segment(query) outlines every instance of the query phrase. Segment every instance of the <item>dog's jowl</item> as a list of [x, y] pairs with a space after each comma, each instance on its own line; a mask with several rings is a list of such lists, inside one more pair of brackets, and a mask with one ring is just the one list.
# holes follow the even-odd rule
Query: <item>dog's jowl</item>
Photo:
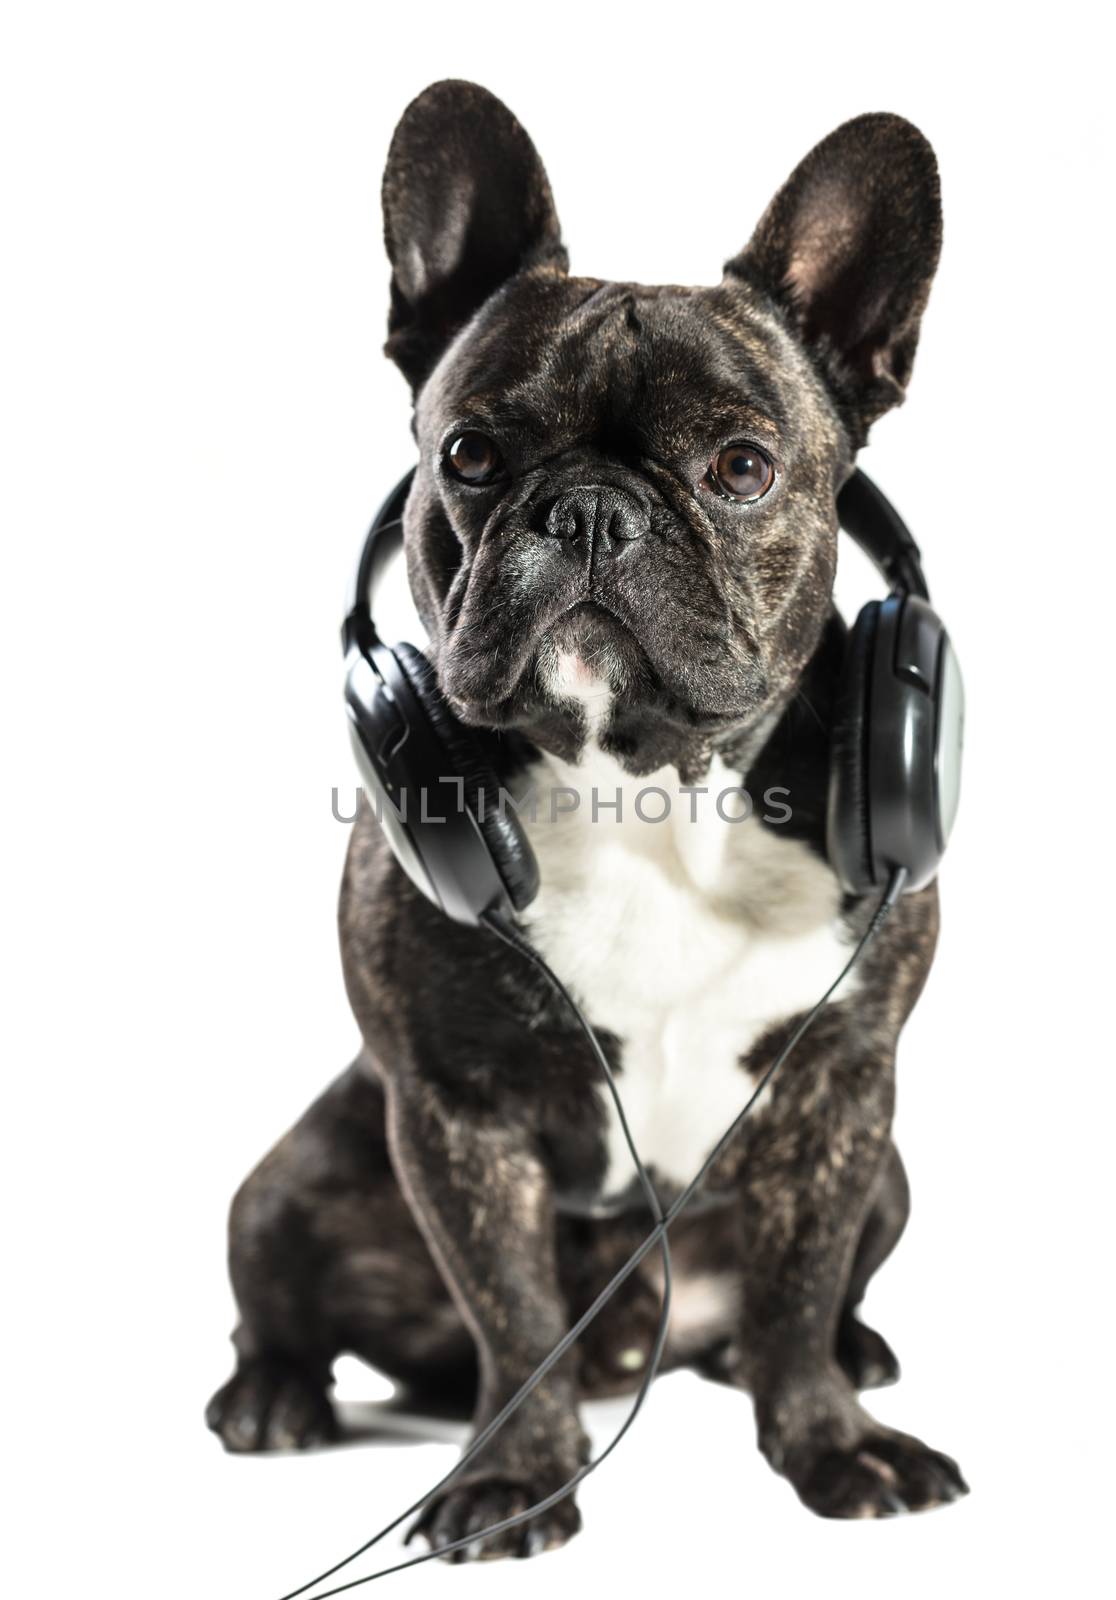
[[[873, 420], [904, 397], [940, 244], [935, 158], [921, 133], [896, 115], [864, 115], [833, 132], [796, 169], [714, 287], [651, 287], [571, 276], [545, 171], [521, 126], [487, 91], [453, 81], [428, 88], [407, 110], [392, 141], [382, 194], [392, 278], [388, 351], [412, 385], [419, 461], [404, 513], [407, 570], [440, 694], [481, 742], [520, 813], [539, 866], [539, 889], [519, 923], [598, 1028], [663, 1205], [687, 1184], [794, 1026], [840, 970], [877, 901], [843, 892], [826, 856], [825, 822], [836, 692], [847, 632], [833, 605], [838, 496]], [[647, 1214], [595, 1062], [544, 979], [492, 937], [444, 918], [403, 873], [367, 804], [355, 821], [339, 908], [345, 980], [364, 1043], [359, 1057], [245, 1181], [232, 1206], [230, 1260], [239, 1313], [236, 1373], [210, 1404], [209, 1422], [231, 1450], [309, 1446], [332, 1437], [331, 1363], [352, 1351], [430, 1404], [465, 1404], [482, 1427], [531, 1373], [648, 1230]], [[666, 1358], [751, 1391], [762, 1452], [816, 1513], [871, 1517], [955, 1499], [965, 1486], [951, 1459], [874, 1419], [857, 1393], [898, 1376], [890, 1346], [855, 1315], [868, 1281], [899, 1239], [909, 1207], [903, 1168], [890, 1136], [897, 1040], [933, 959], [938, 911], [934, 884], [906, 896], [672, 1232], [678, 1297]], [[660, 1290], [654, 1254], [490, 1444], [423, 1512], [422, 1531], [440, 1545], [516, 1512], [563, 1484], [586, 1457], [579, 1399], [632, 1389], [652, 1347]], [[563, 1543], [580, 1523], [573, 1498], [483, 1544], [481, 1555], [523, 1554]]]

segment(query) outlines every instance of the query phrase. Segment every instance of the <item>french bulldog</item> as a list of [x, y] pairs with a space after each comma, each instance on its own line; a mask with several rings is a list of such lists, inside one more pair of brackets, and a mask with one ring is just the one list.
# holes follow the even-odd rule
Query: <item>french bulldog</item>
[[[825, 816], [834, 704], [847, 633], [832, 596], [837, 554], [836, 498], [875, 419], [904, 398], [941, 242], [936, 158], [920, 131], [895, 114], [866, 114], [839, 127], [800, 163], [715, 287], [656, 287], [571, 276], [547, 177], [528, 135], [500, 100], [471, 83], [432, 85], [407, 108], [392, 140], [382, 191], [391, 298], [387, 349], [412, 388], [418, 466], [403, 518], [407, 574], [441, 694], [487, 745], [502, 782], [564, 796], [526, 819], [542, 885], [519, 925], [586, 1010], [618, 1078], [634, 1136], [665, 1207], [691, 1178], [796, 1023], [837, 975], [876, 901], [843, 894], [825, 855]], [[231, 1451], [311, 1447], [336, 1436], [330, 1369], [340, 1352], [353, 1352], [425, 1402], [467, 1405], [478, 1430], [503, 1406], [646, 1234], [650, 1223], [602, 1077], [573, 1018], [536, 971], [487, 933], [448, 922], [409, 882], [366, 803], [353, 826], [339, 913], [345, 983], [364, 1043], [358, 1057], [248, 1177], [231, 1206], [230, 1265], [239, 1311], [236, 1373], [209, 1403], [208, 1422]], [[939, 903], [935, 885], [906, 896], [672, 1231], [676, 1301], [664, 1368], [685, 1365], [752, 1394], [761, 1451], [815, 1513], [869, 1518], [939, 1505], [967, 1491], [950, 1457], [873, 1419], [858, 1392], [897, 1378], [893, 1351], [856, 1313], [870, 1278], [894, 1247], [908, 1217], [908, 1184], [891, 1136], [896, 1043], [933, 960]], [[556, 1490], [587, 1457], [579, 1401], [632, 1389], [650, 1357], [662, 1275], [653, 1254], [472, 1465], [429, 1501], [415, 1527], [434, 1545], [468, 1537]], [[572, 1497], [525, 1524], [469, 1546], [480, 1557], [521, 1556], [563, 1544], [581, 1522]]]

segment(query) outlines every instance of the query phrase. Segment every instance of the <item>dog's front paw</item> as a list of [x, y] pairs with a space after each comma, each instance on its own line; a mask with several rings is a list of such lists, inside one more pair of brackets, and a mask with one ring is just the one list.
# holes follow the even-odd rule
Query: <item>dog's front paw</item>
[[322, 1445], [337, 1437], [335, 1413], [323, 1385], [300, 1367], [280, 1360], [252, 1360], [241, 1365], [228, 1383], [213, 1396], [206, 1409], [206, 1422], [231, 1452], [242, 1453], [270, 1450], [310, 1449]]
[[465, 1538], [472, 1541], [449, 1557], [456, 1562], [475, 1559], [524, 1558], [561, 1546], [579, 1530], [582, 1519], [571, 1495], [537, 1516], [487, 1539], [477, 1537], [484, 1528], [520, 1513], [558, 1486], [533, 1486], [493, 1477], [449, 1487], [427, 1506], [407, 1534], [407, 1543], [417, 1534], [425, 1538], [432, 1551]]
[[823, 1450], [788, 1473], [801, 1501], [817, 1514], [832, 1518], [871, 1518], [927, 1509], [956, 1500], [969, 1492], [956, 1462], [913, 1437], [882, 1428], [861, 1438], [853, 1448]]

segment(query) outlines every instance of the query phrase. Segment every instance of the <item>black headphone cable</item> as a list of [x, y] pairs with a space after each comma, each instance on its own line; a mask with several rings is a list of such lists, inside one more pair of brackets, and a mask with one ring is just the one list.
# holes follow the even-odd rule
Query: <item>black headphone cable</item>
[[282, 1596], [280, 1600], [295, 1600], [366, 1553], [417, 1511], [480, 1453], [489, 1440], [561, 1359], [657, 1243], [663, 1248], [664, 1290], [656, 1337], [641, 1384], [624, 1422], [600, 1455], [580, 1468], [562, 1487], [524, 1510], [465, 1537], [421, 1553], [389, 1567], [322, 1592], [314, 1600], [324, 1600], [389, 1575], [466, 1548], [523, 1523], [570, 1495], [614, 1450], [638, 1416], [660, 1363], [668, 1332], [671, 1283], [667, 1231], [697, 1191], [789, 1055], [860, 960], [894, 908], [909, 877], [905, 868], [895, 868], [865, 931], [836, 978], [802, 1019], [767, 1067], [740, 1112], [710, 1152], [692, 1180], [665, 1213], [634, 1144], [613, 1074], [588, 1019], [543, 958], [510, 923], [490, 912], [482, 920], [490, 932], [533, 963], [572, 1012], [601, 1067], [620, 1118], [621, 1127], [656, 1224], [587, 1309], [496, 1416], [484, 1427], [447, 1473], [412, 1504], [350, 1555], [303, 1585]]

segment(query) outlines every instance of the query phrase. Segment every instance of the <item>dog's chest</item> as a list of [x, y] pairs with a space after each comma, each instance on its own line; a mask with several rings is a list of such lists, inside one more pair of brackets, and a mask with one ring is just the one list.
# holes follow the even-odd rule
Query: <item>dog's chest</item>
[[[846, 935], [838, 916], [839, 892], [833, 873], [811, 850], [751, 817], [740, 821], [741, 802], [732, 792], [740, 781], [715, 762], [702, 796], [680, 789], [676, 772], [635, 780], [598, 751], [575, 766], [548, 762], [536, 818], [527, 828], [540, 864], [541, 889], [526, 918], [528, 933], [597, 1026], [617, 1035], [622, 1047], [619, 1086], [637, 1149], [645, 1163], [675, 1184], [685, 1185], [745, 1102], [752, 1085], [741, 1061], [768, 1028], [810, 1007], [838, 973], [847, 953]], [[603, 1084], [608, 1169], [598, 1197], [603, 1200], [628, 1188], [634, 1171], [613, 1104]], [[550, 821], [546, 783], [561, 784], [579, 803]]]

